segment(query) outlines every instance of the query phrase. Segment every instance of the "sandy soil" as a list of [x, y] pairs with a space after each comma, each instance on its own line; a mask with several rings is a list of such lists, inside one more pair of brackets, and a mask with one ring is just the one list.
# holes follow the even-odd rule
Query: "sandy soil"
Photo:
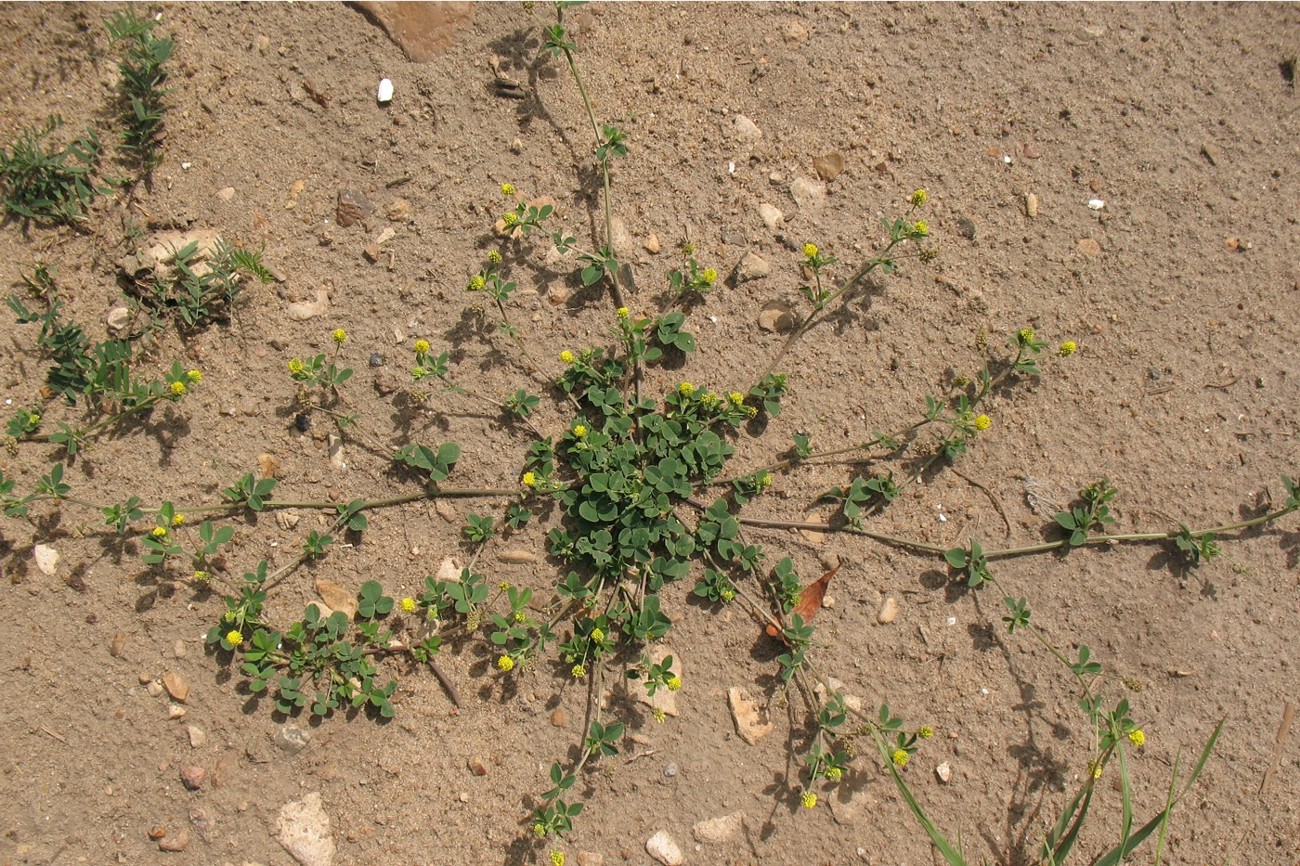
[[[660, 395], [684, 379], [720, 390], [752, 383], [785, 340], [757, 327], [764, 303], [799, 300], [801, 244], [811, 240], [849, 267], [882, 246], [878, 217], [900, 215], [913, 188], [924, 187], [936, 262], [908, 261], [809, 334], [786, 359], [791, 392], [780, 417], [736, 437], [736, 472], [768, 464], [803, 430], [825, 448], [909, 423], [957, 376], [979, 368], [981, 334], [994, 345], [1022, 326], [1081, 350], [989, 404], [994, 426], [952, 467], [929, 473], [868, 525], [947, 548], [975, 536], [1003, 548], [1059, 537], [1033, 493], [1068, 501], [1082, 484], [1110, 478], [1120, 532], [1220, 525], [1282, 504], [1281, 475], [1296, 474], [1300, 309], [1296, 5], [624, 5], [588, 6], [568, 14], [597, 114], [629, 131], [629, 156], [617, 163], [612, 202], [629, 235], [636, 312], [656, 313], [681, 241], [727, 279], [689, 318], [701, 346], [682, 369], [648, 369], [645, 392]], [[536, 843], [526, 825], [552, 761], [573, 758], [587, 696], [552, 665], [504, 678], [485, 639], [448, 644], [438, 662], [461, 696], [459, 709], [429, 672], [386, 662], [399, 681], [396, 720], [280, 718], [203, 640], [223, 601], [140, 561], [142, 522], [122, 541], [94, 510], [70, 502], [0, 522], [6, 628], [0, 631], [0, 863], [292, 863], [276, 825], [283, 806], [318, 792], [340, 864], [543, 863], [555, 847], [579, 863], [649, 863], [645, 841], [661, 829], [682, 845], [686, 863], [938, 863], [884, 770], [866, 753], [815, 810], [798, 808], [798, 756], [808, 733], [776, 683], [775, 649], [742, 612], [693, 604], [690, 579], [665, 591], [671, 649], [684, 666], [677, 716], [658, 726], [643, 707], [624, 707], [632, 739], [580, 780], [587, 808], [564, 843]], [[415, 64], [357, 9], [345, 5], [163, 5], [158, 33], [177, 40], [164, 157], [149, 187], [99, 200], [83, 232], [11, 222], [0, 230], [0, 277], [15, 292], [38, 259], [53, 265], [66, 314], [99, 340], [124, 296], [117, 263], [132, 247], [128, 230], [209, 229], [263, 253], [278, 282], [247, 285], [234, 320], [187, 337], [168, 327], [140, 340], [142, 370], [157, 374], [178, 359], [205, 372], [196, 393], [78, 455], [64, 478], [86, 502], [209, 503], [267, 453], [279, 461], [277, 497], [342, 502], [407, 494], [412, 484], [389, 471], [389, 451], [410, 441], [461, 443], [454, 481], [465, 488], [513, 485], [529, 440], [469, 399], [439, 393], [424, 411], [402, 401], [412, 339], [453, 352], [457, 375], [492, 396], [529, 382], [518, 355], [463, 288], [491, 247], [502, 182], [557, 200], [559, 224], [588, 245], [601, 219], [586, 118], [571, 79], [552, 63], [534, 64], [545, 6], [479, 5], [431, 60]], [[1033, 604], [1036, 622], [1067, 652], [1088, 643], [1148, 736], [1130, 758], [1140, 820], [1160, 809], [1175, 759], [1187, 765], [1221, 718], [1227, 725], [1201, 780], [1175, 813], [1166, 863], [1292, 864], [1300, 860], [1300, 765], [1295, 738], [1273, 744], [1296, 688], [1299, 536], [1294, 516], [1267, 530], [1227, 536], [1222, 558], [1187, 572], [1159, 545], [1125, 545], [995, 562], [998, 580]], [[848, 536], [751, 529], [750, 538], [812, 577], [834, 556], [844, 563], [815, 633], [818, 663], [864, 701], [937, 729], [905, 771], [932, 818], [978, 862], [1033, 863], [1039, 838], [1087, 769], [1090, 735], [1068, 672], [1032, 638], [1004, 635], [1000, 595], [955, 590], [937, 560]], [[6, 4], [0, 66], [3, 141], [52, 112], [111, 141], [116, 61], [101, 22], [112, 6]], [[276, 586], [267, 611], [281, 623], [300, 615], [318, 579], [412, 595], [446, 555], [465, 559], [464, 514], [502, 512], [500, 498], [454, 503], [451, 523], [426, 502], [372, 512], [368, 529]], [[609, 344], [613, 307], [601, 291], [577, 289], [535, 244], [512, 311], [548, 378], [562, 349]], [[346, 328], [344, 406], [361, 419], [345, 444], [346, 469], [331, 467], [325, 415], [300, 432], [287, 360], [328, 351], [333, 328]], [[231, 580], [265, 559], [283, 565], [325, 518], [303, 508], [295, 527], [271, 514], [220, 517], [237, 532], [225, 560]], [[853, 477], [855, 465], [824, 463], [783, 474], [744, 514], [791, 521], [833, 513], [816, 495]], [[478, 563], [490, 575], [549, 595], [560, 571], [544, 554], [553, 515], [487, 547]], [[32, 327], [0, 320], [0, 395], [11, 409], [40, 404], [45, 368]], [[738, 738], [725, 695], [735, 686], [768, 703], [775, 730], [753, 746]], [[50, 444], [19, 443], [0, 457], [3, 474], [28, 491], [59, 455]], [[1120, 824], [1115, 775], [1104, 781], [1078, 860], [1099, 854]], [[831, 152], [844, 161], [822, 204], [796, 203], [790, 189]], [[697, 843], [694, 824], [740, 811], [744, 831], [724, 843]], [[564, 430], [572, 408], [548, 390], [534, 420], [548, 436]], [[343, 190], [361, 192], [373, 211], [350, 228], [337, 224], [336, 204]], [[770, 275], [740, 283], [730, 276], [750, 251], [771, 264]], [[310, 743], [292, 755], [273, 739], [288, 724], [309, 731]], [[495, 55], [527, 99], [501, 95], [488, 60]], [[302, 321], [288, 310], [324, 289], [328, 309]], [[184, 703], [171, 701], [160, 680], [170, 672], [189, 685]], [[35, 544], [58, 550], [53, 575], [36, 568]], [[396, 85], [391, 105], [375, 104], [383, 76]], [[775, 231], [758, 214], [761, 203], [785, 214]], [[190, 792], [180, 774], [197, 765], [206, 778]], [[504, 550], [533, 552], [534, 562], [503, 563]], [[887, 598], [899, 606], [892, 623], [877, 621]], [[49, 424], [76, 412], [49, 401]], [[364, 249], [391, 227], [373, 262]]]

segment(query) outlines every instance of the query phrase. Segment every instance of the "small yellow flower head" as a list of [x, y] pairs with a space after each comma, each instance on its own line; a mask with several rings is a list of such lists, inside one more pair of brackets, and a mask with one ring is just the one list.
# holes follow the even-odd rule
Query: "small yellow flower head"
[[1017, 332], [1017, 336], [1020, 342], [1024, 343], [1033, 340], [1035, 333], [1033, 327], [1026, 327], [1021, 329]]
[[503, 196], [512, 197], [516, 194], [516, 189], [514, 185], [508, 182], [501, 184], [499, 188]]
[[241, 632], [237, 630], [232, 630], [225, 635], [226, 642], [233, 646], [237, 646], [242, 643], [243, 637]]
[[500, 592], [504, 592], [508, 591], [510, 587], [510, 583], [507, 581], [501, 581], [498, 585], [498, 589]]
[[745, 413], [746, 417], [751, 419], [757, 416], [758, 412], [757, 408], [753, 406], [745, 406]]
[[182, 526], [186, 520], [185, 514], [178, 513], [173, 515], [171, 522], [172, 527], [177, 527]]
[[293, 358], [288, 363], [288, 368], [291, 374], [296, 375], [303, 373], [305, 369], [304, 363], [301, 359]]
[[676, 676], [673, 676], [668, 679], [666, 685], [669, 691], [679, 691], [682, 685], [682, 681], [680, 677]]
[[346, 342], [348, 338], [346, 330], [342, 328], [336, 328], [331, 334], [331, 338], [335, 343], [340, 345]]
[[1094, 779], [1094, 780], [1102, 778], [1103, 768], [1101, 764], [1094, 764], [1089, 768]]
[[496, 665], [503, 672], [509, 672], [515, 667], [515, 661], [510, 655], [503, 655], [498, 658]]
[[694, 393], [696, 389], [692, 383], [688, 382], [682, 382], [679, 386], [678, 390], [681, 395], [688, 397]]
[[430, 350], [431, 347], [429, 341], [422, 339], [415, 340], [414, 347], [413, 347], [416, 354], [421, 355], [427, 354]]
[[616, 312], [617, 317], [622, 320], [628, 319], [630, 315], [630, 311], [628, 307], [624, 306], [618, 308]]
[[167, 528], [160, 526], [156, 526], [151, 531], [151, 535], [156, 538], [162, 538], [167, 536], [168, 532]]
[[833, 767], [826, 770], [825, 775], [828, 781], [835, 782], [839, 782], [842, 777], [842, 770], [837, 767]]
[[564, 350], [560, 353], [559, 357], [562, 362], [567, 365], [574, 363], [575, 359], [575, 355], [569, 350]]
[[910, 754], [902, 748], [899, 748], [894, 750], [891, 756], [891, 760], [898, 768], [904, 768], [908, 763], [910, 759]]
[[537, 482], [535, 473], [531, 471], [528, 471], [523, 474], [521, 478], [521, 482], [525, 487], [534, 488]]
[[917, 188], [912, 194], [909, 200], [910, 204], [915, 207], [919, 207], [925, 205], [928, 199], [928, 195], [926, 190], [922, 188]]
[[235, 612], [228, 610], [223, 613], [222, 618], [222, 622], [227, 623], [233, 623], [236, 618]]
[[739, 392], [731, 392], [729, 395], [730, 402], [735, 406], [741, 406], [744, 402], [744, 396]]
[[590, 637], [591, 641], [598, 643], [603, 642], [606, 636], [604, 631], [598, 627], [591, 630]]
[[929, 725], [923, 725], [919, 727], [917, 734], [920, 739], [929, 739], [933, 737], [934, 733], [934, 728]]
[[543, 838], [547, 836], [547, 829], [546, 825], [540, 822], [535, 822], [532, 826], [533, 833], [540, 838]]
[[810, 260], [816, 257], [819, 252], [818, 246], [812, 243], [805, 243], [802, 248], [802, 251], [806, 258]]
[[1134, 746], [1139, 747], [1143, 746], [1146, 740], [1145, 734], [1143, 730], [1139, 728], [1136, 728], [1128, 733], [1128, 739]]
[[717, 270], [711, 267], [706, 269], [702, 272], [701, 276], [704, 281], [709, 284], [715, 283], [718, 277]]
[[1059, 348], [1059, 355], [1062, 357], [1066, 357], [1073, 354], [1078, 350], [1078, 346], [1076, 342], [1072, 340], [1067, 340], [1062, 343]]
[[491, 250], [488, 254], [487, 258], [489, 263], [493, 265], [499, 265], [502, 261], [502, 254], [497, 250]]
[[480, 274], [477, 274], [470, 278], [467, 288], [471, 291], [481, 291], [485, 286], [486, 282], [484, 277]]
[[652, 714], [656, 722], [660, 724], [664, 723], [666, 718], [666, 714], [664, 710], [660, 708], [653, 708]]
[[759, 479], [758, 479], [760, 487], [765, 488], [771, 485], [773, 479], [769, 472], [763, 472]]
[[173, 381], [170, 386], [171, 393], [177, 396], [183, 396], [187, 391], [186, 385], [180, 381]]
[[984, 431], [989, 429], [991, 425], [991, 418], [986, 414], [980, 414], [973, 419], [972, 426], [978, 431]]
[[410, 597], [406, 597], [401, 600], [400, 605], [402, 611], [406, 613], [413, 613], [416, 609], [416, 602], [414, 598]]
[[524, 622], [526, 618], [525, 614], [521, 611], [516, 611], [513, 615], [513, 619], [515, 623], [520, 623]]
[[722, 590], [719, 595], [724, 602], [729, 602], [735, 598], [735, 591], [729, 587]]
[[573, 435], [577, 438], [582, 438], [588, 433], [587, 428], [581, 424], [577, 424], [572, 428]]
[[913, 225], [913, 232], [920, 236], [924, 236], [928, 235], [928, 224], [926, 220], [917, 220]]
[[191, 369], [186, 372], [186, 377], [189, 383], [193, 384], [197, 384], [201, 382], [203, 378], [203, 375], [201, 371], [197, 369]]
[[502, 215], [502, 220], [507, 227], [514, 226], [519, 221], [519, 216], [513, 212], [509, 212]]
[[801, 803], [804, 808], [812, 809], [817, 805], [818, 799], [817, 794], [814, 792], [805, 790], [801, 796]]
[[571, 669], [571, 675], [576, 679], [580, 679], [586, 677], [586, 672], [585, 667], [581, 664], [575, 664]]
[[681, 243], [681, 249], [684, 255], [692, 255], [696, 250], [696, 244], [689, 241]]
[[209, 572], [200, 570], [196, 570], [193, 574], [192, 580], [197, 583], [205, 583], [209, 581], [211, 576]]
[[565, 855], [562, 851], [556, 850], [552, 850], [549, 855], [552, 866], [564, 866], [565, 862]]

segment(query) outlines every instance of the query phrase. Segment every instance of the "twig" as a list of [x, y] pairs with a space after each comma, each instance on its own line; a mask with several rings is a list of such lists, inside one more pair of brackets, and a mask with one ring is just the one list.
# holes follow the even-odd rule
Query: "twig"
[[1278, 766], [1288, 737], [1295, 713], [1294, 705], [1287, 700], [1284, 704], [1283, 716], [1276, 735], [1274, 748], [1271, 756], [1270, 763], [1263, 776], [1258, 793], [1263, 794], [1271, 778]]

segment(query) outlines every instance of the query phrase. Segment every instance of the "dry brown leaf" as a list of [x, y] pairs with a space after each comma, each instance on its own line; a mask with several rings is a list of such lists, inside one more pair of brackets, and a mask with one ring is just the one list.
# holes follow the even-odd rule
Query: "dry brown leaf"
[[[805, 624], [809, 623], [820, 609], [828, 586], [830, 582], [840, 569], [841, 565], [837, 565], [817, 580], [805, 587], [796, 606], [792, 609], [791, 614], [798, 614]], [[769, 636], [780, 637], [780, 632], [774, 625], [767, 625], [766, 631]]]

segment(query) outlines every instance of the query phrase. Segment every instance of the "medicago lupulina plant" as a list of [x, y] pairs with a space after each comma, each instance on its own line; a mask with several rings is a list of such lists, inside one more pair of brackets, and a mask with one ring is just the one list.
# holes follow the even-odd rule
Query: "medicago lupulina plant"
[[[241, 674], [245, 689], [281, 714], [394, 716], [398, 672], [427, 666], [457, 702], [455, 683], [437, 665], [444, 648], [489, 650], [492, 677], [508, 680], [551, 672], [587, 690], [586, 718], [574, 753], [552, 764], [526, 820], [532, 834], [558, 845], [584, 811], [578, 779], [618, 751], [631, 723], [601, 699], [617, 687], [653, 696], [690, 686], [679, 659], [660, 651], [675, 622], [663, 589], [683, 581], [709, 613], [735, 604], [760, 625], [771, 644], [773, 688], [801, 718], [788, 732], [799, 762], [776, 795], [809, 810], [855, 774], [888, 772], [906, 806], [949, 864], [965, 863], [963, 854], [931, 820], [906, 781], [913, 756], [935, 732], [928, 724], [907, 724], [883, 700], [868, 708], [835, 687], [833, 664], [817, 645], [814, 621], [832, 573], [813, 581], [797, 575], [793, 559], [756, 541], [759, 529], [798, 527], [843, 533], [930, 557], [971, 592], [999, 592], [1007, 634], [1027, 634], [1055, 659], [1075, 685], [1088, 727], [1084, 780], [1040, 843], [1041, 862], [1065, 863], [1090, 815], [1106, 767], [1119, 767], [1120, 835], [1098, 862], [1117, 863], [1151, 837], [1159, 849], [1172, 812], [1203, 770], [1222, 726], [1215, 728], [1185, 779], [1175, 770], [1166, 802], [1147, 823], [1135, 823], [1126, 753], [1146, 740], [1137, 708], [1113, 692], [1113, 681], [1086, 644], [1067, 654], [1039, 627], [1028, 599], [1000, 582], [994, 567], [1003, 558], [1121, 543], [1163, 543], [1190, 569], [1214, 559], [1227, 535], [1277, 520], [1300, 508], [1296, 481], [1286, 477], [1284, 505], [1251, 519], [1205, 528], [1115, 534], [1111, 507], [1119, 492], [1104, 479], [1088, 485], [1053, 521], [1055, 538], [1023, 547], [994, 549], [977, 539], [952, 549], [876, 532], [871, 520], [920, 474], [958, 462], [996, 423], [991, 403], [1078, 351], [1073, 340], [1051, 346], [1027, 326], [985, 349], [981, 368], [918, 402], [914, 421], [849, 445], [822, 448], [803, 432], [755, 471], [727, 474], [745, 428], [777, 414], [799, 374], [783, 367], [787, 354], [869, 279], [934, 257], [923, 189], [899, 196], [898, 215], [882, 220], [874, 254], [846, 271], [829, 251], [809, 240], [787, 264], [807, 274], [799, 320], [758, 379], [705, 385], [684, 375], [665, 393], [647, 393], [646, 368], [684, 364], [699, 345], [689, 315], [718, 285], [718, 271], [688, 246], [666, 280], [668, 302], [658, 309], [634, 295], [610, 243], [584, 243], [554, 225], [554, 209], [503, 183], [507, 207], [495, 226], [497, 240], [465, 288], [496, 316], [494, 334], [530, 377], [504, 394], [485, 394], [456, 369], [452, 352], [423, 337], [415, 341], [405, 395], [415, 407], [466, 396], [491, 409], [520, 442], [519, 471], [492, 489], [451, 485], [461, 454], [457, 442], [408, 442], [388, 453], [393, 471], [411, 490], [393, 498], [311, 502], [277, 498], [274, 476], [233, 478], [216, 502], [97, 503], [79, 499], [58, 462], [26, 494], [0, 475], [0, 509], [14, 519], [48, 503], [95, 507], [109, 528], [140, 537], [140, 559], [161, 579], [217, 591], [207, 641], [215, 657]], [[39, 269], [10, 307], [23, 323], [41, 326], [37, 346], [52, 364], [46, 379], [52, 395], [85, 409], [88, 417], [41, 432], [58, 403], [21, 408], [8, 424], [10, 448], [51, 441], [73, 458], [99, 435], [180, 400], [203, 380], [201, 372], [176, 364], [157, 381], [139, 376], [127, 341], [94, 342], [63, 317], [50, 272]], [[460, 529], [472, 557], [466, 566], [424, 578], [419, 591], [397, 599], [373, 579], [285, 619], [271, 594], [302, 565], [329, 557], [337, 539], [369, 531], [368, 513], [415, 502], [452, 497], [486, 502]], [[577, 257], [576, 281], [609, 297], [607, 332], [598, 340], [537, 359], [514, 304], [516, 264], [540, 243]], [[346, 408], [348, 331], [335, 328], [327, 351], [287, 359], [286, 399], [302, 427], [324, 417], [344, 440], [362, 442], [357, 416]], [[289, 507], [319, 510], [329, 518], [304, 536], [298, 553], [275, 569], [266, 559], [234, 571], [221, 566], [243, 516]], [[612, 235], [611, 173], [632, 147], [624, 130], [596, 118], [560, 6], [543, 31], [542, 52], [571, 75], [590, 124], [606, 239]], [[853, 456], [856, 473], [823, 495], [838, 506], [830, 525], [753, 518], [745, 508], [806, 467]], [[534, 521], [547, 521], [547, 553], [563, 564], [552, 586], [529, 587], [494, 579], [477, 561], [490, 544]], [[160, 307], [177, 308], [186, 327], [212, 325], [234, 306], [237, 272], [261, 277], [260, 262], [231, 260], [228, 281], [193, 278], [158, 292]], [[568, 416], [562, 434], [544, 437], [533, 420], [548, 399]]]

